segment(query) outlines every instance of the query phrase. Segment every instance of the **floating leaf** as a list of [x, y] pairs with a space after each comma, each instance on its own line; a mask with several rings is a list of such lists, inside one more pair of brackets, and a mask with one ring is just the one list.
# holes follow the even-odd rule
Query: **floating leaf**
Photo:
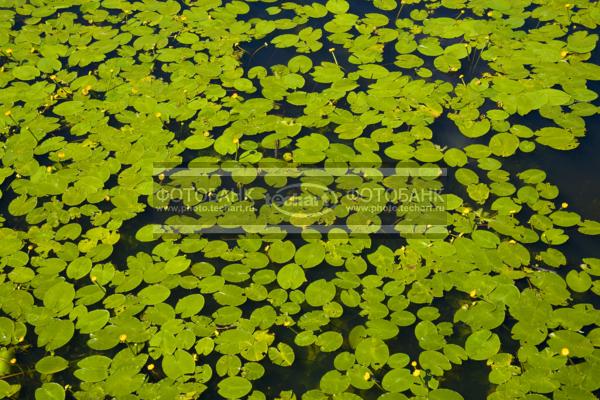
[[35, 368], [39, 373], [48, 375], [56, 373], [65, 370], [68, 366], [68, 361], [63, 358], [59, 356], [46, 356], [38, 361], [35, 365]]
[[65, 391], [63, 387], [57, 383], [51, 382], [49, 383], [44, 383], [40, 388], [36, 389], [35, 394], [35, 400], [64, 400], [66, 395], [65, 396]]
[[237, 399], [242, 397], [249, 393], [252, 389], [252, 385], [251, 382], [244, 378], [235, 376], [231, 376], [233, 377], [228, 377], [220, 381], [218, 385], [218, 393], [222, 396], [227, 399]]
[[487, 360], [499, 351], [500, 347], [500, 340], [496, 334], [488, 330], [482, 330], [472, 333], [467, 339], [465, 345], [465, 349], [470, 359], [477, 360]]

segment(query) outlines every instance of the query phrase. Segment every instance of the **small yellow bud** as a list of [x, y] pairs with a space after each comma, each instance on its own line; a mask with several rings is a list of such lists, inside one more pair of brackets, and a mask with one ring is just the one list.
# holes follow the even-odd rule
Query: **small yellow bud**
[[570, 350], [567, 348], [565, 347], [561, 349], [560, 354], [563, 356], [568, 356], [570, 354]]
[[367, 381], [369, 380], [371, 376], [369, 372], [365, 372], [363, 376], [363, 378], [366, 382]]
[[23, 342], [25, 338], [23, 337], [25, 336], [22, 336], [18, 338], [18, 342], [21, 343]]
[[237, 92], [234, 92], [231, 96], [232, 99], [236, 99], [238, 96]]
[[97, 281], [97, 277], [93, 275], [90, 277], [90, 278], [92, 282], [96, 282]]
[[132, 93], [134, 94], [138, 93], [138, 89], [134, 87], [132, 87], [131, 90]]
[[50, 78], [52, 80], [56, 80], [57, 78], [57, 76], [55, 75], [51, 75]]
[[204, 131], [203, 134], [204, 137], [206, 137], [210, 136], [210, 133], [208, 131]]
[[165, 175], [164, 173], [160, 173], [158, 177], [159, 181], [163, 181], [165, 179]]
[[416, 367], [417, 365], [417, 361], [412, 361], [411, 364], [412, 367]]
[[266, 251], [268, 251], [270, 247], [270, 245], [266, 245], [265, 250]]
[[334, 52], [335, 50], [335, 48], [329, 48], [328, 51], [330, 52]]
[[12, 111], [10, 110], [6, 110], [8, 111], [5, 111], [4, 115], [7, 117], [11, 116], [12, 115]]
[[82, 94], [84, 95], [88, 95], [90, 90], [93, 87], [90, 85], [86, 85], [82, 90]]
[[57, 157], [62, 159], [63, 158], [65, 157], [65, 153], [63, 151], [59, 151], [57, 154]]
[[49, 173], [51, 173], [53, 169], [52, 166], [47, 166], [46, 171]]
[[16, 178], [21, 178], [22, 177], [18, 172], [16, 175]]
[[492, 17], [494, 15], [493, 11], [488, 11], [487, 14], [488, 17]]
[[462, 211], [463, 216], [464, 215], [468, 214], [471, 210], [469, 207], [464, 207]]
[[284, 153], [283, 158], [285, 161], [289, 161], [288, 162], [293, 160], [293, 155], [291, 154], [293, 153], [288, 152]]
[[508, 243], [512, 244], [516, 244], [516, 241], [513, 239], [512, 239], [508, 241], [510, 242]]
[[563, 58], [568, 57], [566, 56], [570, 53], [566, 50], [562, 50], [560, 54], [561, 58]]
[[287, 327], [291, 325], [291, 322], [289, 320], [285, 320], [287, 321], [284, 321], [283, 326], [286, 326]]
[[232, 142], [235, 144], [239, 144], [239, 138], [235, 137], [236, 138], [233, 138]]
[[119, 337], [119, 341], [122, 343], [126, 341], [127, 339], [127, 335], [125, 334], [121, 334]]
[[109, 195], [105, 195], [104, 198], [105, 201], [110, 201], [111, 197]]
[[13, 49], [11, 48], [7, 48], [5, 51], [6, 54], [11, 55], [13, 53]]
[[186, 21], [187, 19], [188, 18], [184, 15], [183, 14], [180, 18], [181, 21]]
[[413, 371], [412, 375], [415, 377], [419, 377], [421, 374], [421, 370], [417, 369], [414, 370], [416, 371]]
[[563, 202], [561, 205], [561, 208], [564, 209], [568, 208], [569, 204], [567, 202]]
[[220, 334], [218, 330], [215, 329], [214, 334], [215, 336], [219, 336], [219, 334]]
[[31, 250], [35, 247], [34, 246], [30, 244], [29, 246], [28, 244], [28, 250], [32, 251]]
[[11, 358], [13, 359], [10, 359], [9, 363], [13, 365], [16, 364], [17, 361], [16, 358]]
[[155, 367], [155, 365], [154, 364], [150, 364], [147, 366], [147, 370], [150, 371], [152, 371]]
[[156, 112], [155, 115], [156, 118], [161, 118], [162, 115], [161, 112]]
[[469, 295], [471, 298], [475, 298], [477, 296], [477, 292], [476, 289], [474, 289], [470, 291], [469, 294]]

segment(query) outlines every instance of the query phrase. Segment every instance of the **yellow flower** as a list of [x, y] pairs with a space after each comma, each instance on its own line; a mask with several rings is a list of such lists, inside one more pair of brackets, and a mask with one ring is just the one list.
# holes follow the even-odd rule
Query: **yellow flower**
[[93, 275], [90, 277], [90, 278], [92, 282], [96, 282], [97, 281], [97, 277]]
[[369, 380], [371, 376], [369, 372], [365, 372], [363, 376], [363, 378], [366, 382], [367, 381]]
[[568, 208], [569, 204], [567, 202], [563, 202], [561, 205], [561, 208], [564, 209]]
[[203, 134], [204, 137], [206, 137], [210, 136], [210, 133], [208, 131], [204, 131]]
[[469, 294], [470, 297], [473, 298], [477, 296], [477, 292], [476, 289], [474, 289], [470, 291]]
[[487, 14], [488, 17], [492, 17], [494, 15], [493, 11], [488, 11]]
[[165, 175], [164, 173], [160, 173], [158, 177], [159, 181], [163, 181], [165, 179]]
[[47, 166], [46, 171], [49, 173], [53, 172], [52, 171], [52, 166]]
[[239, 138], [235, 137], [236, 138], [233, 138], [232, 142], [235, 144], [239, 144]]
[[84, 95], [88, 95], [90, 90], [93, 87], [90, 85], [86, 85], [82, 90], [82, 94]]
[[57, 154], [58, 158], [63, 158], [65, 157], [65, 153], [63, 151], [59, 151]]
[[13, 49], [11, 48], [7, 48], [5, 51], [6, 54], [11, 55], [13, 53]]
[[421, 374], [421, 370], [419, 369], [415, 369], [412, 374], [415, 377], [419, 377]]
[[161, 112], [156, 112], [155, 115], [156, 118], [161, 118], [162, 115]]
[[12, 115], [12, 111], [10, 110], [6, 110], [8, 111], [5, 111], [4, 115], [7, 117], [11, 116]]
[[512, 239], [508, 241], [510, 242], [508, 243], [512, 244], [516, 244], [516, 241]]
[[417, 361], [412, 361], [411, 364], [411, 366], [416, 367], [417, 365]]
[[122, 343], [126, 341], [127, 339], [127, 335], [125, 334], [121, 334], [119, 337], [119, 341]]
[[155, 367], [155, 365], [154, 364], [150, 364], [147, 366], [147, 370], [150, 371], [152, 371]]
[[238, 96], [237, 92], [234, 92], [231, 96], [232, 99], [236, 99]]
[[293, 157], [292, 153], [288, 152], [287, 152], [283, 155], [283, 159], [286, 161], [292, 161]]
[[568, 57], [566, 56], [570, 53], [566, 50], [562, 50], [560, 54], [561, 58], [563, 58]]
[[568, 356], [570, 353], [569, 349], [565, 347], [561, 349], [560, 354], [563, 356]]
[[17, 361], [16, 358], [11, 358], [13, 359], [10, 359], [9, 363], [13, 365], [16, 364]]

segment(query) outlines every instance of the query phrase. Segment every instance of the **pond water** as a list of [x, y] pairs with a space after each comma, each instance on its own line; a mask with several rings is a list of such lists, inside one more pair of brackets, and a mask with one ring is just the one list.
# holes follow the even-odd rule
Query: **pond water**
[[0, 110], [2, 114], [0, 253], [0, 399], [321, 399], [436, 400], [595, 399], [600, 387], [599, 275], [600, 193], [596, 152], [600, 147], [600, 51], [597, 46], [600, 5], [594, 1], [407, 0], [231, 1], [45, 1], [0, 0]]

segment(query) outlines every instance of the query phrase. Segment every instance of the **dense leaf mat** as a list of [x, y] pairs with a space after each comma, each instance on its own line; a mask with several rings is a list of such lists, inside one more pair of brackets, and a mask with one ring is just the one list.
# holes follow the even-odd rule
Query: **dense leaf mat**
[[[0, 103], [2, 220], [0, 230], [0, 397], [50, 399], [335, 399], [488, 399], [492, 400], [591, 399], [600, 387], [600, 334], [596, 309], [600, 260], [585, 254], [565, 254], [565, 242], [600, 233], [597, 216], [573, 213], [543, 169], [521, 169], [515, 160], [533, 157], [541, 151], [576, 150], [599, 104], [589, 81], [600, 80], [600, 67], [590, 60], [597, 44], [600, 4], [589, 0], [375, 0], [302, 2], [246, 1], [0, 0]], [[156, 164], [227, 161], [240, 166], [280, 161], [308, 167], [329, 162], [378, 166], [388, 163], [446, 169], [447, 233], [442, 239], [357, 234], [353, 229], [304, 236], [248, 234], [225, 238], [202, 234], [154, 236], [147, 223], [158, 214], [152, 200]], [[340, 200], [335, 213], [351, 226], [369, 225], [374, 233], [382, 222], [369, 212], [353, 212]], [[331, 187], [390, 187], [396, 184], [376, 176], [330, 180]], [[202, 224], [218, 226], [230, 220], [225, 207], [220, 214], [195, 216]], [[262, 217], [276, 225], [286, 218], [265, 207]], [[312, 221], [326, 227], [334, 220]]]

